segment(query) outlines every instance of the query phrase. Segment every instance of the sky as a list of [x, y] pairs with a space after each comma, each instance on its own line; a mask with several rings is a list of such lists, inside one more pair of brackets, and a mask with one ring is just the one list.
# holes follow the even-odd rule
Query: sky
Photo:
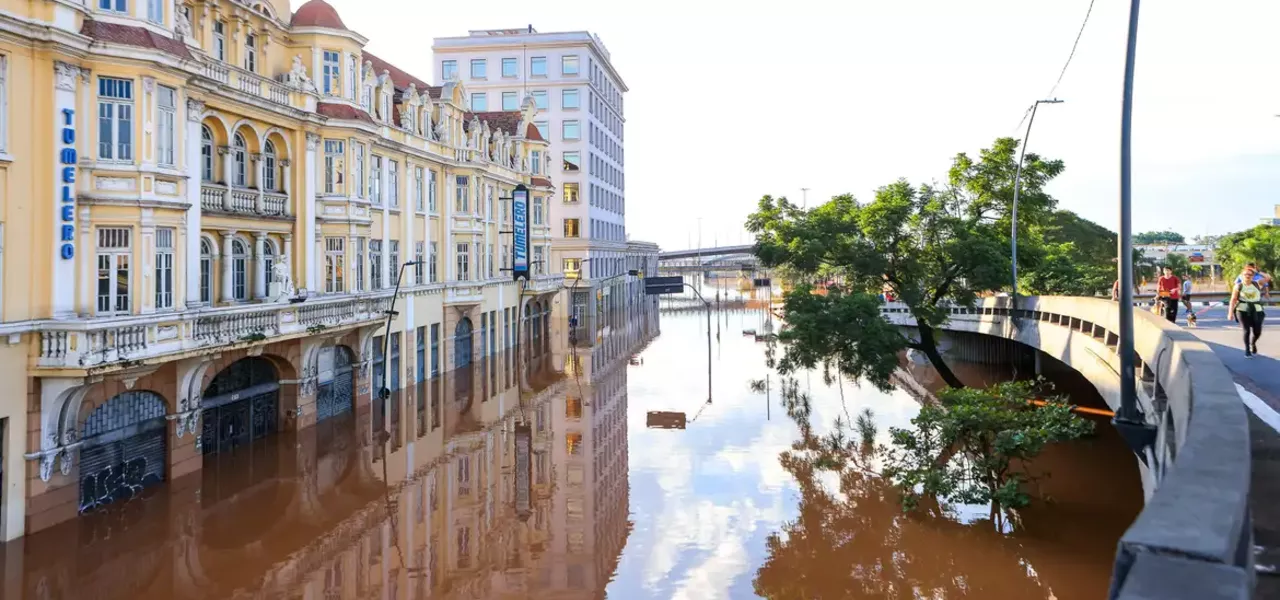
[[[477, 29], [534, 26], [538, 31], [589, 30], [601, 36], [626, 84], [627, 229], [632, 239], [655, 241], [667, 250], [751, 242], [741, 225], [763, 195], [782, 196], [815, 204], [845, 192], [870, 201], [876, 188], [904, 177], [915, 183], [942, 182], [956, 152], [976, 153], [1000, 136], [1023, 137], [1017, 126], [1029, 105], [1052, 90], [1089, 6], [1089, 0], [948, 0], [729, 2], [544, 0], [540, 2], [488, 1], [483, 4], [402, 0], [331, 0], [348, 27], [371, 39], [367, 49], [421, 78], [434, 79], [431, 40]], [[1252, 228], [1280, 202], [1280, 116], [1280, 3], [1273, 0], [1164, 0], [1142, 3], [1135, 74], [1133, 149], [1133, 231], [1174, 229], [1189, 237]], [[1066, 171], [1047, 188], [1061, 206], [1112, 229], [1118, 229], [1120, 109], [1129, 2], [1097, 0], [1073, 60], [1054, 94], [1065, 103], [1041, 107], [1032, 129], [1030, 151], [1065, 161]]]

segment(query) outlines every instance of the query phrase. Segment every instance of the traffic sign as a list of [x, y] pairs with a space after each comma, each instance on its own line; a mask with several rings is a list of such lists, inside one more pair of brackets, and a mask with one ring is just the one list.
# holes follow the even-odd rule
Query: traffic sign
[[667, 277], [651, 277], [645, 280], [645, 293], [648, 295], [656, 295], [673, 294], [682, 292], [684, 288], [683, 276], [669, 276]]

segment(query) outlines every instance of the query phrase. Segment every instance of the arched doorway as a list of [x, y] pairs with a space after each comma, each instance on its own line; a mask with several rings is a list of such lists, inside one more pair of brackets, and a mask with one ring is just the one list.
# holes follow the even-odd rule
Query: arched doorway
[[352, 354], [350, 349], [344, 346], [323, 347], [318, 357], [318, 390], [316, 402], [317, 423], [335, 416], [348, 413], [352, 410], [354, 394], [354, 374]]
[[472, 337], [473, 329], [472, 324], [469, 318], [464, 317], [458, 321], [455, 331], [455, 368], [459, 368], [471, 364], [472, 360]]
[[132, 498], [148, 487], [164, 480], [167, 460], [166, 450], [165, 401], [160, 395], [147, 391], [130, 391], [116, 395], [91, 413], [81, 428], [80, 500], [79, 511], [83, 513], [118, 500]]
[[275, 367], [267, 360], [260, 357], [249, 357], [237, 361], [221, 371], [204, 390], [202, 403], [204, 410], [202, 414], [203, 426], [201, 439], [202, 451], [206, 455], [227, 451], [275, 433], [278, 421], [279, 380]]

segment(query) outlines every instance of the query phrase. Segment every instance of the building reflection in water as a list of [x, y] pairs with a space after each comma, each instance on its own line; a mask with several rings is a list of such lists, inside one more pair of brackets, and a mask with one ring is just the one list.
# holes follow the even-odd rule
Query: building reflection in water
[[[244, 598], [558, 598], [602, 596], [628, 535], [626, 359], [658, 334], [656, 303], [645, 302], [610, 319], [590, 346], [556, 350], [542, 343], [520, 370], [512, 354], [498, 355], [393, 393], [389, 406], [328, 419], [313, 428], [258, 440], [214, 458], [201, 472], [153, 489], [150, 495], [0, 546], [4, 567], [3, 597], [43, 599]], [[528, 513], [516, 514], [515, 427], [527, 423], [531, 432]]]

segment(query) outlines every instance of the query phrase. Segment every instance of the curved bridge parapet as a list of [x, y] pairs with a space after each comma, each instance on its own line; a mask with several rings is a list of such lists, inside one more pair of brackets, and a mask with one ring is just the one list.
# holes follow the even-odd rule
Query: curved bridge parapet
[[[1252, 530], [1248, 505], [1251, 465], [1248, 418], [1230, 373], [1207, 345], [1193, 335], [1145, 310], [1135, 310], [1134, 339], [1139, 407], [1147, 423], [1157, 428], [1155, 443], [1137, 453], [1146, 499], [1145, 507], [1119, 542], [1110, 597], [1130, 600], [1164, 598], [1250, 598], [1254, 582]], [[985, 299], [971, 307], [953, 307], [942, 329], [998, 336], [1024, 343], [1062, 361], [1090, 380], [1113, 410], [1120, 408], [1119, 305], [1106, 299], [1070, 297], [1022, 297], [1015, 315], [1009, 297]], [[888, 302], [881, 311], [889, 321], [907, 328], [917, 324], [905, 305]]]

